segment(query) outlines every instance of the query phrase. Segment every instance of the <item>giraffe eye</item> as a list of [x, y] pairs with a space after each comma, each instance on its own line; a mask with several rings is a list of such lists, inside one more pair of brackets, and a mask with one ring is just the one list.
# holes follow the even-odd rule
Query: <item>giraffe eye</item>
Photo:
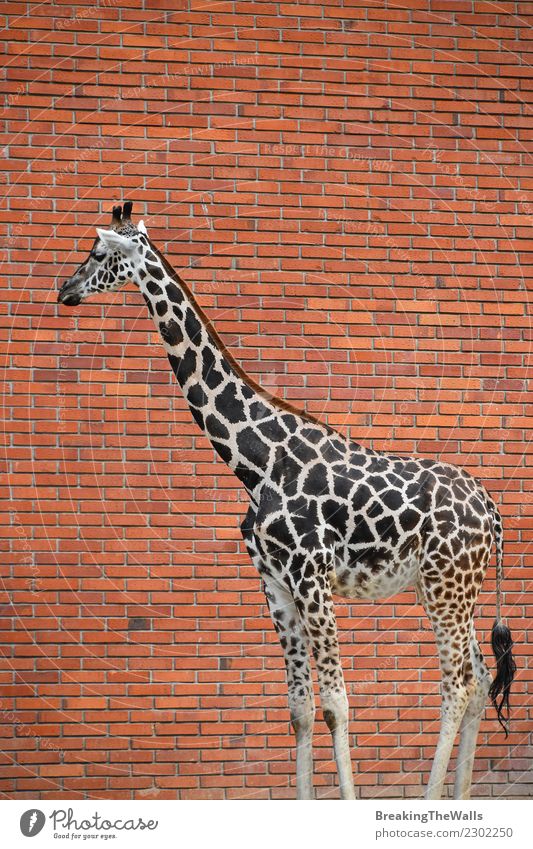
[[105, 258], [106, 254], [101, 252], [93, 252], [92, 251], [91, 256], [99, 262], [103, 260]]

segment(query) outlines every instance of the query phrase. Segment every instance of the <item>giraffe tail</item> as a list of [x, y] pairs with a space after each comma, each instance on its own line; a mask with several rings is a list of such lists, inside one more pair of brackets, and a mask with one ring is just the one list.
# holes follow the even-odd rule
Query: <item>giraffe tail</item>
[[491, 637], [492, 648], [496, 661], [496, 675], [490, 687], [489, 692], [490, 697], [497, 714], [497, 718], [507, 737], [509, 728], [510, 706], [509, 699], [511, 686], [517, 668], [512, 653], [513, 642], [510, 629], [501, 619], [501, 585], [503, 577], [503, 527], [501, 517], [495, 505], [491, 502], [491, 511], [493, 515], [493, 523], [496, 547], [496, 619], [492, 628]]

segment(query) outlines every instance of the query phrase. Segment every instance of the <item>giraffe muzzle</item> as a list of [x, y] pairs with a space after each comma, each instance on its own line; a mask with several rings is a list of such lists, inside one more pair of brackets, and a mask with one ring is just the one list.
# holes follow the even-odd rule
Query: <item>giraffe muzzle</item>
[[81, 302], [82, 298], [79, 290], [78, 283], [69, 279], [64, 283], [59, 292], [57, 300], [58, 302], [68, 306], [76, 306]]

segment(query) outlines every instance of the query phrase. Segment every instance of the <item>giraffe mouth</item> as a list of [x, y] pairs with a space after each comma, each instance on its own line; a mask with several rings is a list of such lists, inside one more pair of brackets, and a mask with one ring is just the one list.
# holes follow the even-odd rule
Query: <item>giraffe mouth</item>
[[76, 289], [77, 284], [72, 282], [71, 280], [67, 280], [60, 289], [57, 300], [58, 302], [68, 306], [76, 306], [81, 302], [82, 298], [80, 294]]

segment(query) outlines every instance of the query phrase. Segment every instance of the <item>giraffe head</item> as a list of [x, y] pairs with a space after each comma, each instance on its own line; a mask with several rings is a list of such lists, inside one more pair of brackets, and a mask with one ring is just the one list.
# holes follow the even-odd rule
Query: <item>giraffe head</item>
[[135, 272], [138, 268], [140, 253], [148, 244], [147, 231], [141, 220], [136, 227], [131, 220], [132, 203], [128, 201], [122, 206], [114, 206], [110, 230], [97, 228], [97, 236], [88, 256], [69, 279], [62, 286], [58, 295], [58, 302], [70, 306], [76, 306], [91, 295], [100, 292], [115, 291], [129, 281], [135, 279]]

